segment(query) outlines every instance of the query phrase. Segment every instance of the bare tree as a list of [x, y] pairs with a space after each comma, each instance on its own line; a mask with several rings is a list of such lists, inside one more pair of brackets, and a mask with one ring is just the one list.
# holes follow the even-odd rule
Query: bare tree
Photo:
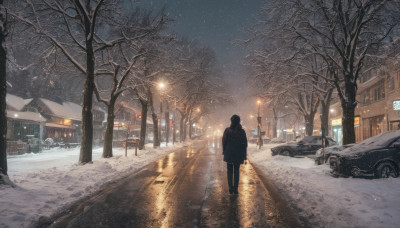
[[135, 90], [136, 84], [144, 80], [138, 76], [139, 74], [141, 65], [140, 58], [146, 56], [148, 51], [149, 43], [154, 43], [161, 38], [160, 32], [168, 20], [162, 11], [160, 13], [153, 16], [149, 13], [146, 12], [142, 13], [138, 8], [135, 13], [130, 16], [128, 20], [124, 20], [120, 23], [126, 23], [126, 25], [121, 26], [124, 34], [124, 41], [120, 43], [115, 47], [107, 51], [103, 56], [107, 56], [104, 63], [106, 67], [97, 71], [99, 75], [104, 75], [107, 77], [112, 77], [112, 85], [109, 90], [102, 91], [109, 95], [109, 99], [105, 99], [101, 97], [101, 92], [98, 85], [95, 86], [95, 92], [97, 99], [106, 105], [108, 109], [107, 126], [104, 143], [103, 152], [103, 157], [112, 157], [112, 145], [114, 121], [114, 106], [119, 96], [127, 89]]
[[355, 142], [354, 121], [354, 110], [357, 105], [356, 97], [357, 89], [357, 81], [359, 77], [366, 68], [365, 61], [379, 57], [375, 54], [383, 46], [391, 43], [386, 41], [390, 35], [397, 31], [395, 28], [398, 26], [400, 17], [398, 13], [400, 6], [398, 1], [375, 1], [371, 0], [365, 1], [356, 0], [348, 1], [341, 0], [329, 1], [312, 0], [308, 1], [289, 0], [285, 1], [273, 1], [270, 5], [269, 12], [275, 12], [275, 15], [285, 12], [284, 20], [280, 21], [281, 28], [286, 27], [296, 34], [298, 39], [304, 40], [303, 44], [307, 45], [328, 62], [331, 67], [338, 69], [339, 73], [333, 74], [334, 82], [343, 110], [343, 143], [346, 144]]
[[334, 85], [341, 101], [343, 112], [343, 132], [344, 144], [353, 143], [355, 139], [354, 128], [354, 110], [356, 106], [357, 79], [362, 72], [365, 61], [378, 57], [377, 52], [383, 45], [388, 44], [387, 37], [394, 32], [400, 18], [398, 13], [399, 9], [399, 1], [361, 1], [357, 0], [347, 1], [340, 0], [330, 1], [311, 0], [307, 1], [295, 0], [286, 0], [284, 1], [270, 1], [266, 3], [260, 12], [259, 21], [251, 30], [255, 38], [248, 41], [253, 41], [259, 38], [269, 43], [265, 46], [269, 48], [268, 57], [286, 54], [288, 45], [281, 46], [282, 43], [290, 44], [291, 50], [293, 59], [299, 59], [299, 54], [307, 59], [310, 55], [319, 62], [320, 67], [315, 72], [314, 68], [308, 68], [305, 72], [313, 77], [317, 75], [320, 82], [316, 88], [320, 93], [319, 97], [322, 102], [322, 113], [323, 131], [326, 131], [327, 115], [329, 108], [329, 101], [333, 92], [330, 86]]
[[0, 0], [0, 174], [7, 175], [7, 142], [6, 138], [7, 132], [7, 127], [6, 104], [7, 83], [6, 79], [7, 75], [6, 66], [7, 57], [6, 46], [5, 41], [6, 43], [7, 29], [7, 11], [3, 0]]
[[[18, 12], [12, 13], [13, 17], [31, 27], [37, 33], [48, 39], [76, 68], [85, 78], [83, 97], [82, 120], [82, 138], [79, 162], [83, 164], [92, 161], [93, 122], [92, 107], [93, 95], [95, 87], [94, 81], [96, 72], [96, 54], [106, 48], [111, 47], [123, 40], [123, 36], [108, 41], [97, 26], [99, 21], [100, 24], [106, 24], [106, 20], [100, 17], [101, 9], [106, 6], [113, 7], [117, 6], [118, 3], [104, 0], [76, 0], [64, 1], [24, 0]], [[58, 29], [54, 24], [59, 25]], [[83, 61], [87, 66], [82, 65]]]

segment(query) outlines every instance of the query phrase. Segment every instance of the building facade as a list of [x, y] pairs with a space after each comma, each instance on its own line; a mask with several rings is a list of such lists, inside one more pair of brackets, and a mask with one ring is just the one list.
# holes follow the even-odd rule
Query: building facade
[[371, 137], [387, 131], [399, 129], [400, 117], [400, 109], [398, 105], [400, 102], [400, 75], [398, 71], [393, 73], [377, 73], [370, 75], [366, 75], [360, 78], [359, 89], [357, 95], [358, 104], [355, 112], [355, 116], [360, 121], [356, 129], [356, 141], [359, 142]]

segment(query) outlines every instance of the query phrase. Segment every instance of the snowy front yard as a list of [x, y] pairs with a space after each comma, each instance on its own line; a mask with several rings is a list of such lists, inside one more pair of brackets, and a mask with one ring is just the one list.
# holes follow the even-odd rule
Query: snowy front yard
[[82, 166], [76, 165], [79, 157], [79, 148], [69, 149], [53, 149], [36, 154], [32, 153], [28, 154], [8, 157], [9, 176], [10, 180], [14, 182], [16, 188], [0, 186], [0, 228], [29, 227], [34, 220], [38, 220], [42, 216], [49, 216], [58, 210], [81, 198], [89, 195], [101, 189], [102, 185], [121, 178], [168, 154], [173, 151], [186, 145], [187, 144], [177, 144], [166, 147], [164, 145], [159, 149], [153, 149], [151, 144], [146, 145], [146, 150], [138, 151], [138, 156], [134, 156], [134, 149], [129, 149], [127, 158], [125, 155], [125, 150], [121, 148], [114, 149], [114, 157], [107, 159], [101, 158], [102, 148], [97, 148], [93, 150], [93, 164], [89, 164]]
[[283, 156], [272, 156], [270, 148], [277, 145], [267, 144], [260, 150], [256, 148], [252, 143], [248, 151], [248, 155], [251, 162], [257, 165], [277, 187], [287, 200], [292, 208], [294, 213], [299, 215], [300, 219], [308, 221], [307, 227], [400, 227], [400, 178], [378, 179], [344, 178], [335, 178], [330, 176], [330, 170], [329, 165], [315, 165], [313, 160], [309, 158], [295, 158]]

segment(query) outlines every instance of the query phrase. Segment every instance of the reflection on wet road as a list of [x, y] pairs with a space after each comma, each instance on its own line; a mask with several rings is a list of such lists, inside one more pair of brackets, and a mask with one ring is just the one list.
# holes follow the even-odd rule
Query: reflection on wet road
[[106, 189], [99, 194], [77, 206], [69, 213], [58, 219], [52, 226], [57, 227], [203, 227], [286, 227], [273, 204], [271, 198], [250, 164], [242, 165], [239, 189], [239, 195], [229, 195], [227, 186], [226, 173], [226, 165], [223, 160], [219, 140], [206, 143], [199, 143], [195, 145], [175, 152], [147, 166], [139, 172], [128, 177], [122, 181]]

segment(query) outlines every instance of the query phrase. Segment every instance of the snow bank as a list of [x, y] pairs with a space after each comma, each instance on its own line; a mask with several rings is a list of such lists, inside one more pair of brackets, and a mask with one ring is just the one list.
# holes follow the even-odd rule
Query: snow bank
[[114, 157], [106, 159], [101, 158], [102, 148], [97, 148], [93, 150], [93, 164], [89, 164], [81, 166], [76, 164], [79, 157], [79, 148], [69, 149], [54, 149], [36, 154], [28, 154], [8, 157], [9, 177], [17, 187], [13, 188], [6, 186], [0, 186], [0, 227], [29, 227], [33, 220], [37, 220], [42, 216], [49, 216], [56, 211], [83, 197], [87, 196], [101, 189], [101, 186], [109, 182], [114, 181], [127, 175], [135, 171], [177, 149], [185, 145], [180, 143], [166, 147], [164, 144], [160, 149], [153, 149], [151, 145], [146, 145], [147, 150], [138, 150], [138, 156], [134, 156], [134, 149], [129, 149], [127, 158], [125, 155], [125, 150], [121, 148], [113, 149]]
[[309, 158], [295, 158], [283, 156], [271, 156], [270, 148], [277, 145], [268, 144], [259, 151], [254, 145], [250, 145], [248, 152], [250, 161], [258, 166], [271, 180], [286, 198], [290, 205], [307, 227], [399, 227], [400, 221], [398, 214], [400, 210], [400, 199], [399, 195], [400, 183], [400, 178], [378, 179], [340, 178], [335, 178], [330, 175], [330, 169], [328, 165], [314, 165], [314, 161]]

